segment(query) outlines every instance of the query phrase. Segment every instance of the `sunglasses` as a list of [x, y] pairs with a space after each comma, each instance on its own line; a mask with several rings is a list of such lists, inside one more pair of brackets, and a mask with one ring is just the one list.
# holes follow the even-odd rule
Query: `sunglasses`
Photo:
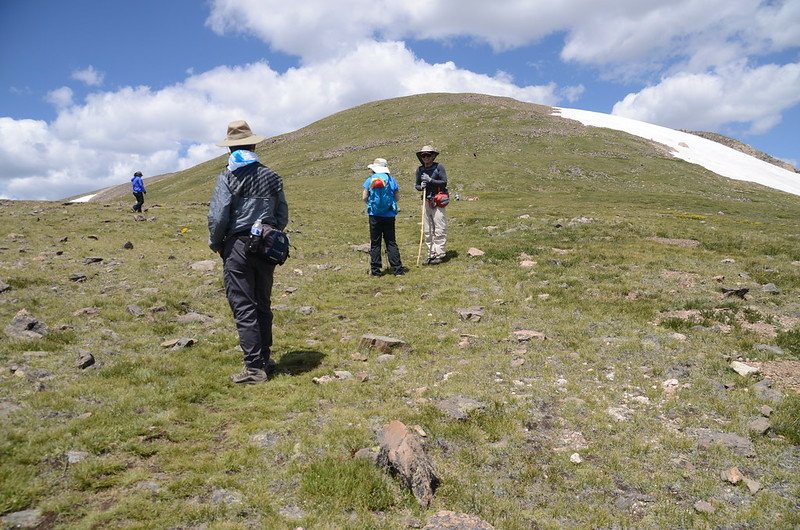
[[428, 158], [433, 157], [433, 154], [431, 153], [422, 153], [420, 156], [423, 158]]

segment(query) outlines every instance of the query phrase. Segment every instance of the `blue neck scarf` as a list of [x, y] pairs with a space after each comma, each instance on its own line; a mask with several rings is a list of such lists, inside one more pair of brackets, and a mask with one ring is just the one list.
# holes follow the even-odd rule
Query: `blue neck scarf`
[[236, 150], [230, 154], [227, 167], [232, 172], [235, 170], [245, 166], [259, 161], [258, 155], [254, 152], [246, 150]]

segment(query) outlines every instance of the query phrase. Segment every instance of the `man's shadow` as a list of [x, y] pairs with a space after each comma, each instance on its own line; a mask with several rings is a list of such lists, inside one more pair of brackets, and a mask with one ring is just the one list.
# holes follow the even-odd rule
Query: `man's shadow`
[[277, 362], [275, 368], [274, 375], [285, 374], [293, 376], [313, 370], [320, 365], [325, 357], [324, 353], [313, 350], [293, 350], [284, 354]]

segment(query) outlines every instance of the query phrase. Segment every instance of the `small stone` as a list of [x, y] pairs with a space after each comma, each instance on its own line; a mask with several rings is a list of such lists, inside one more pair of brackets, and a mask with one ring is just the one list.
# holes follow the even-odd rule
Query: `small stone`
[[761, 483], [753, 479], [747, 477], [743, 477], [744, 482], [751, 494], [754, 494], [761, 490]]
[[699, 513], [714, 514], [715, 510], [714, 506], [710, 503], [706, 501], [697, 501], [693, 506], [695, 510]]
[[202, 272], [210, 272], [214, 271], [217, 265], [217, 260], [204, 260], [202, 261], [195, 262], [190, 265], [190, 269]]
[[532, 340], [545, 340], [546, 338], [545, 334], [541, 332], [530, 330], [517, 330], [513, 332], [514, 337], [520, 342], [526, 342]]
[[334, 374], [337, 379], [344, 380], [350, 379], [354, 378], [352, 373], [348, 371], [338, 370], [339, 371], [334, 371]]
[[781, 292], [779, 288], [773, 283], [769, 283], [762, 286], [762, 291], [772, 294], [780, 294]]
[[20, 528], [24, 529], [31, 528], [37, 528], [43, 521], [43, 515], [41, 510], [35, 509], [21, 511], [10, 513], [2, 516], [0, 519], [3, 528]]
[[85, 369], [95, 364], [95, 359], [91, 353], [87, 352], [81, 352], [78, 357], [76, 364], [77, 368], [81, 369]]
[[760, 416], [762, 417], [755, 418], [748, 422], [748, 431], [754, 434], [763, 435], [771, 428], [769, 421], [766, 417]]
[[127, 241], [123, 246], [124, 249], [129, 250], [133, 249], [134, 247], [133, 243], [129, 241]]
[[577, 453], [573, 453], [570, 457], [570, 462], [574, 464], [581, 464], [583, 461], [582, 457]]
[[360, 382], [367, 382], [369, 379], [369, 374], [366, 372], [361, 371], [355, 374], [356, 379]]
[[486, 253], [485, 252], [479, 249], [472, 247], [474, 248], [469, 248], [467, 251], [467, 255], [470, 257], [478, 257], [482, 256]]
[[732, 369], [740, 375], [746, 377], [750, 375], [758, 373], [759, 369], [739, 361], [733, 361], [730, 366]]
[[760, 407], [759, 412], [765, 417], [770, 417], [774, 411], [774, 409], [767, 405], [763, 405], [765, 406]]
[[721, 479], [734, 485], [739, 483], [743, 478], [743, 476], [737, 467], [735, 467], [722, 471], [720, 474]]
[[90, 456], [89, 452], [79, 451], [68, 451], [66, 457], [67, 455], [67, 462], [70, 464], [74, 464], [79, 463], [89, 458]]
[[484, 307], [477, 306], [473, 307], [461, 309], [457, 309], [459, 316], [462, 321], [467, 321], [480, 322], [484, 314]]

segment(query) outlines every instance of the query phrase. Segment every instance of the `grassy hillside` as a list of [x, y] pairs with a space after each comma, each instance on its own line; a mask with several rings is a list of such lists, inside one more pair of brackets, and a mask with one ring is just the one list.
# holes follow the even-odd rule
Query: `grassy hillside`
[[[241, 368], [241, 352], [222, 287], [220, 261], [207, 249], [206, 208], [223, 157], [151, 184], [143, 218], [131, 214], [132, 197], [91, 203], [0, 202], [0, 290], [0, 330], [24, 308], [49, 329], [41, 339], [0, 338], [0, 515], [35, 509], [43, 528], [421, 528], [438, 509], [474, 514], [498, 528], [724, 527], [797, 527], [800, 486], [800, 400], [790, 380], [800, 354], [800, 198], [748, 183], [726, 179], [676, 159], [639, 138], [550, 116], [547, 108], [489, 96], [432, 94], [377, 102], [350, 109], [258, 146], [262, 160], [285, 177], [295, 252], [277, 273], [274, 295], [277, 374], [268, 384], [235, 388], [226, 378]], [[369, 278], [367, 255], [352, 248], [369, 240], [359, 187], [376, 156], [386, 157], [404, 192], [397, 224], [402, 259], [412, 270], [404, 277]], [[382, 426], [394, 419], [422, 427], [441, 484], [429, 509], [422, 509], [399, 482], [353, 454], [376, 444]], [[461, 199], [450, 204], [449, 262], [434, 267], [414, 268], [419, 240], [420, 199], [412, 188], [416, 148], [434, 144]], [[368, 332], [403, 339], [411, 348], [388, 359], [358, 345]], [[771, 390], [729, 368], [735, 359], [755, 360], [766, 374], [789, 367], [788, 378], [774, 379]], [[436, 406], [459, 395], [484, 404], [461, 420], [451, 419]], [[312, 381], [339, 369], [365, 376], [317, 385]], [[723, 481], [719, 474], [734, 467], [760, 488]], [[480, 321], [462, 321], [457, 310], [479, 306], [485, 311]], [[540, 331], [547, 339], [519, 341], [513, 331]], [[766, 434], [751, 431], [751, 420], [769, 414]], [[723, 295], [721, 287], [748, 287], [746, 299]], [[189, 348], [162, 345], [183, 337], [195, 340]], [[89, 352], [97, 361], [83, 370], [75, 362]], [[734, 436], [739, 443], [706, 443], [709, 437]], [[191, 267], [204, 259], [217, 263], [211, 272]], [[471, 246], [486, 252], [478, 258], [466, 255]]]

